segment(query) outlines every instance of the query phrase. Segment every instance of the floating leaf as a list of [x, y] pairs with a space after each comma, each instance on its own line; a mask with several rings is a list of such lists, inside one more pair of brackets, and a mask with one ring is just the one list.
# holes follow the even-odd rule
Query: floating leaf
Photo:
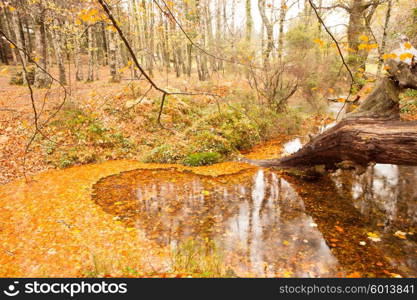
[[407, 236], [407, 233], [402, 231], [397, 231], [394, 233], [394, 237], [395, 236], [398, 238], [403, 239], [407, 239], [406, 234]]
[[377, 242], [381, 241], [381, 239], [378, 234], [372, 232], [368, 232], [367, 235], [368, 235], [368, 239], [370, 239], [372, 241]]

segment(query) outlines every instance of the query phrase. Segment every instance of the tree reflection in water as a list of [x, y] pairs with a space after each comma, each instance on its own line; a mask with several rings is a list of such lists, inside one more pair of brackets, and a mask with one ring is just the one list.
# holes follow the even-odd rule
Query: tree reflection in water
[[[361, 176], [355, 176], [344, 171], [313, 183], [304, 182], [292, 177], [280, 177], [272, 171], [261, 169], [247, 171], [232, 175], [216, 177], [201, 176], [169, 170], [138, 170], [108, 177], [95, 184], [95, 200], [107, 212], [113, 214], [129, 226], [135, 226], [144, 230], [148, 237], [163, 245], [177, 246], [189, 238], [214, 241], [224, 253], [224, 263], [240, 276], [286, 276], [305, 277], [342, 276], [358, 270], [364, 276], [387, 276], [391, 272], [398, 272], [404, 275], [416, 275], [415, 254], [415, 240], [400, 240], [392, 235], [392, 231], [400, 228], [411, 232], [415, 226], [415, 201], [416, 189], [407, 172], [415, 171], [393, 166], [389, 172], [378, 165]], [[378, 230], [384, 233], [381, 243], [372, 242], [367, 239], [366, 232]], [[384, 253], [392, 244], [399, 249]], [[366, 241], [366, 246], [359, 246], [360, 241]], [[393, 225], [401, 221], [401, 227]], [[397, 255], [400, 248], [402, 256]]]

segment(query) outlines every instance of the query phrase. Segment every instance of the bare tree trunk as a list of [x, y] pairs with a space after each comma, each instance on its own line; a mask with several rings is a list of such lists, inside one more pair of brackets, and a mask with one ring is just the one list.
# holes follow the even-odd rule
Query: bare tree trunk
[[[16, 39], [16, 43], [18, 47], [17, 51], [19, 55], [18, 56], [18, 60], [22, 65], [22, 66], [26, 67], [27, 63], [27, 59], [26, 55], [23, 50], [25, 48], [20, 30], [19, 22], [19, 18], [17, 10], [14, 10], [11, 14], [12, 25], [14, 30], [14, 32]], [[24, 80], [25, 82], [25, 77]]]
[[245, 12], [246, 14], [246, 41], [250, 43], [252, 35], [253, 22], [251, 12], [251, 0], [246, 0]]
[[[6, 21], [7, 28], [6, 26], [8, 36], [17, 42], [15, 33], [14, 26], [13, 17], [11, 16], [6, 8], [7, 7], [3, 7], [3, 11]], [[13, 64], [17, 64], [19, 60], [18, 61], [18, 56], [17, 49], [12, 49], [11, 52], [12, 54]]]
[[[143, 21], [144, 42], [145, 48], [152, 51], [152, 52], [146, 53], [146, 61], [147, 69], [150, 75], [153, 76], [153, 50], [150, 49], [151, 44], [149, 22], [150, 18], [154, 18], [153, 15], [153, 10], [151, 10], [153, 7], [151, 1], [148, 5], [145, 0], [142, 0], [143, 18], [142, 17]], [[164, 41], [164, 51], [165, 61], [168, 65], [167, 68], [169, 68], [169, 57], [168, 59], [168, 63], [166, 60], [167, 52], [168, 52], [166, 44], [168, 40]], [[151, 33], [153, 36], [153, 29]], [[160, 22], [163, 22], [162, 18]]]
[[[6, 41], [3, 40], [5, 39], [0, 39], [0, 54], [2, 63], [3, 63], [7, 65], [9, 64], [8, 53], [9, 53], [8, 50], [9, 47]], [[2, 32], [7, 32], [5, 29], [3, 18], [2, 14], [1, 16], [0, 14], [0, 30], [4, 31]]]
[[[207, 6], [205, 10], [205, 18], [207, 21], [207, 29], [208, 43], [209, 49], [212, 53], [214, 50], [214, 44], [215, 46], [213, 35], [213, 26], [211, 18], [211, 11], [209, 6]], [[213, 71], [214, 73], [218, 69], [216, 64], [216, 60], [212, 57], [210, 57], [209, 60], [212, 72]], [[216, 41], [217, 45], [220, 41], [218, 37], [218, 29], [216, 24]], [[218, 2], [217, 0], [217, 4], [218, 6]]]
[[59, 71], [59, 79], [61, 83], [65, 85], [67, 82], [66, 77], [66, 73], [64, 59], [61, 46], [62, 44], [61, 34], [57, 31], [56, 27], [58, 29], [60, 24], [58, 20], [54, 20], [54, 24], [56, 28], [51, 29], [51, 33], [52, 41], [54, 48], [57, 62]]
[[[202, 5], [200, 0], [196, 0], [197, 21], [197, 25], [200, 30], [201, 33], [200, 38], [200, 46], [205, 49], [206, 41], [206, 25], [204, 21], [204, 18], [201, 18], [203, 10]], [[205, 54], [200, 52], [196, 55], [197, 69], [198, 69], [199, 81], [203, 81], [207, 80], [208, 76], [207, 58]]]
[[352, 1], [349, 11], [348, 37], [349, 47], [354, 53], [349, 56], [348, 62], [353, 71], [356, 72], [360, 68], [365, 70], [368, 53], [366, 49], [360, 49], [359, 46], [361, 43], [360, 36], [365, 34], [367, 32], [364, 17], [364, 13], [366, 8], [363, 0], [359, 0], [355, 1]]
[[267, 37], [267, 43], [266, 47], [263, 52], [264, 67], [268, 67], [269, 65], [270, 55], [273, 48], [273, 25], [271, 21], [268, 18], [266, 14], [266, 4], [265, 0], [258, 0], [258, 5], [264, 28], [265, 26]]
[[[136, 43], [137, 49], [142, 49], [140, 48], [144, 47], [144, 43], [142, 37], [143, 33], [142, 33], [140, 21], [139, 16], [138, 5], [137, 0], [131, 0], [132, 6], [132, 13], [133, 11], [135, 29]], [[143, 64], [143, 55], [142, 56], [141, 54], [140, 59]]]
[[94, 52], [94, 38], [93, 27], [89, 27], [87, 30], [88, 46], [88, 65], [87, 82], [91, 82], [94, 81], [95, 78], [94, 73], [94, 68], [95, 64], [94, 59], [95, 59]]
[[281, 0], [280, 14], [279, 17], [279, 28], [278, 47], [278, 57], [279, 61], [282, 61], [283, 52], [284, 50], [284, 25], [287, 11], [286, 0]]
[[[381, 43], [380, 52], [381, 55], [385, 53], [386, 47], [386, 42], [391, 14], [392, 6], [392, 0], [388, 0], [388, 5], [386, 14], [384, 27], [382, 40]], [[378, 61], [377, 77], [380, 77], [383, 65], [383, 61], [381, 57], [380, 57]]]
[[81, 42], [80, 40], [76, 35], [74, 38], [75, 58], [74, 56], [75, 70], [76, 68], [75, 73], [76, 81], [82, 81], [83, 79], [83, 73], [81, 57], [82, 56], [81, 45], [80, 46]]
[[118, 52], [117, 54], [116, 36], [114, 31], [110, 29], [109, 36], [109, 56], [108, 54], [111, 79], [112, 82], [120, 82], [120, 74], [118, 70], [117, 58]]
[[[43, 6], [43, 2], [42, 1], [36, 4], [35, 19], [34, 29], [35, 33], [36, 45], [36, 55], [35, 59], [38, 60], [38, 64], [45, 70], [48, 71], [47, 48], [47, 40], [45, 26], [45, 10]], [[46, 73], [42, 70], [36, 67], [35, 72], [34, 86], [40, 88], [47, 87], [50, 83], [50, 79]]]
[[155, 20], [154, 3], [152, 2], [150, 3], [149, 30], [149, 50], [150, 52], [148, 65], [149, 73], [152, 77], [153, 75], [154, 61], [155, 59], [154, 55], [155, 49]]

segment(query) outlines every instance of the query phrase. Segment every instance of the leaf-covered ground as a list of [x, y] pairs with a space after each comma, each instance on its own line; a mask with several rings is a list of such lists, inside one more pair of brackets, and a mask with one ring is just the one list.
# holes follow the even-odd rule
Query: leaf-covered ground
[[[21, 180], [0, 186], [0, 213], [2, 217], [0, 225], [0, 277], [54, 277], [93, 276], [129, 276], [129, 270], [135, 270], [135, 276], [166, 273], [168, 253], [144, 237], [143, 233], [127, 228], [107, 214], [91, 200], [92, 185], [100, 179], [106, 176], [137, 168], [175, 168], [192, 170], [189, 168], [173, 165], [144, 164], [133, 161], [111, 161], [100, 164], [79, 166], [61, 170], [49, 170], [34, 176], [29, 184]], [[192, 168], [193, 172], [206, 175], [231, 174], [251, 166], [235, 163], [224, 163], [211, 167]]]

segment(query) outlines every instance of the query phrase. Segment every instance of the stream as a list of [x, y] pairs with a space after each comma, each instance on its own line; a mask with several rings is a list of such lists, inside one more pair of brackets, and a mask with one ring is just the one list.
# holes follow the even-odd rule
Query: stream
[[[312, 182], [280, 174], [274, 170], [257, 168], [242, 171], [236, 174], [213, 177], [170, 169], [148, 170], [134, 170], [103, 178], [94, 185], [93, 200], [115, 218], [130, 227], [136, 227], [145, 232], [147, 237], [161, 245], [176, 249], [191, 239], [198, 241], [221, 254], [222, 262], [234, 276], [275, 277], [339, 277], [343, 276], [386, 277], [417, 277], [417, 167], [377, 164], [369, 167], [363, 175], [357, 175], [351, 171], [338, 171]], [[301, 139], [295, 139], [284, 145], [284, 154], [296, 152], [302, 145]]]

